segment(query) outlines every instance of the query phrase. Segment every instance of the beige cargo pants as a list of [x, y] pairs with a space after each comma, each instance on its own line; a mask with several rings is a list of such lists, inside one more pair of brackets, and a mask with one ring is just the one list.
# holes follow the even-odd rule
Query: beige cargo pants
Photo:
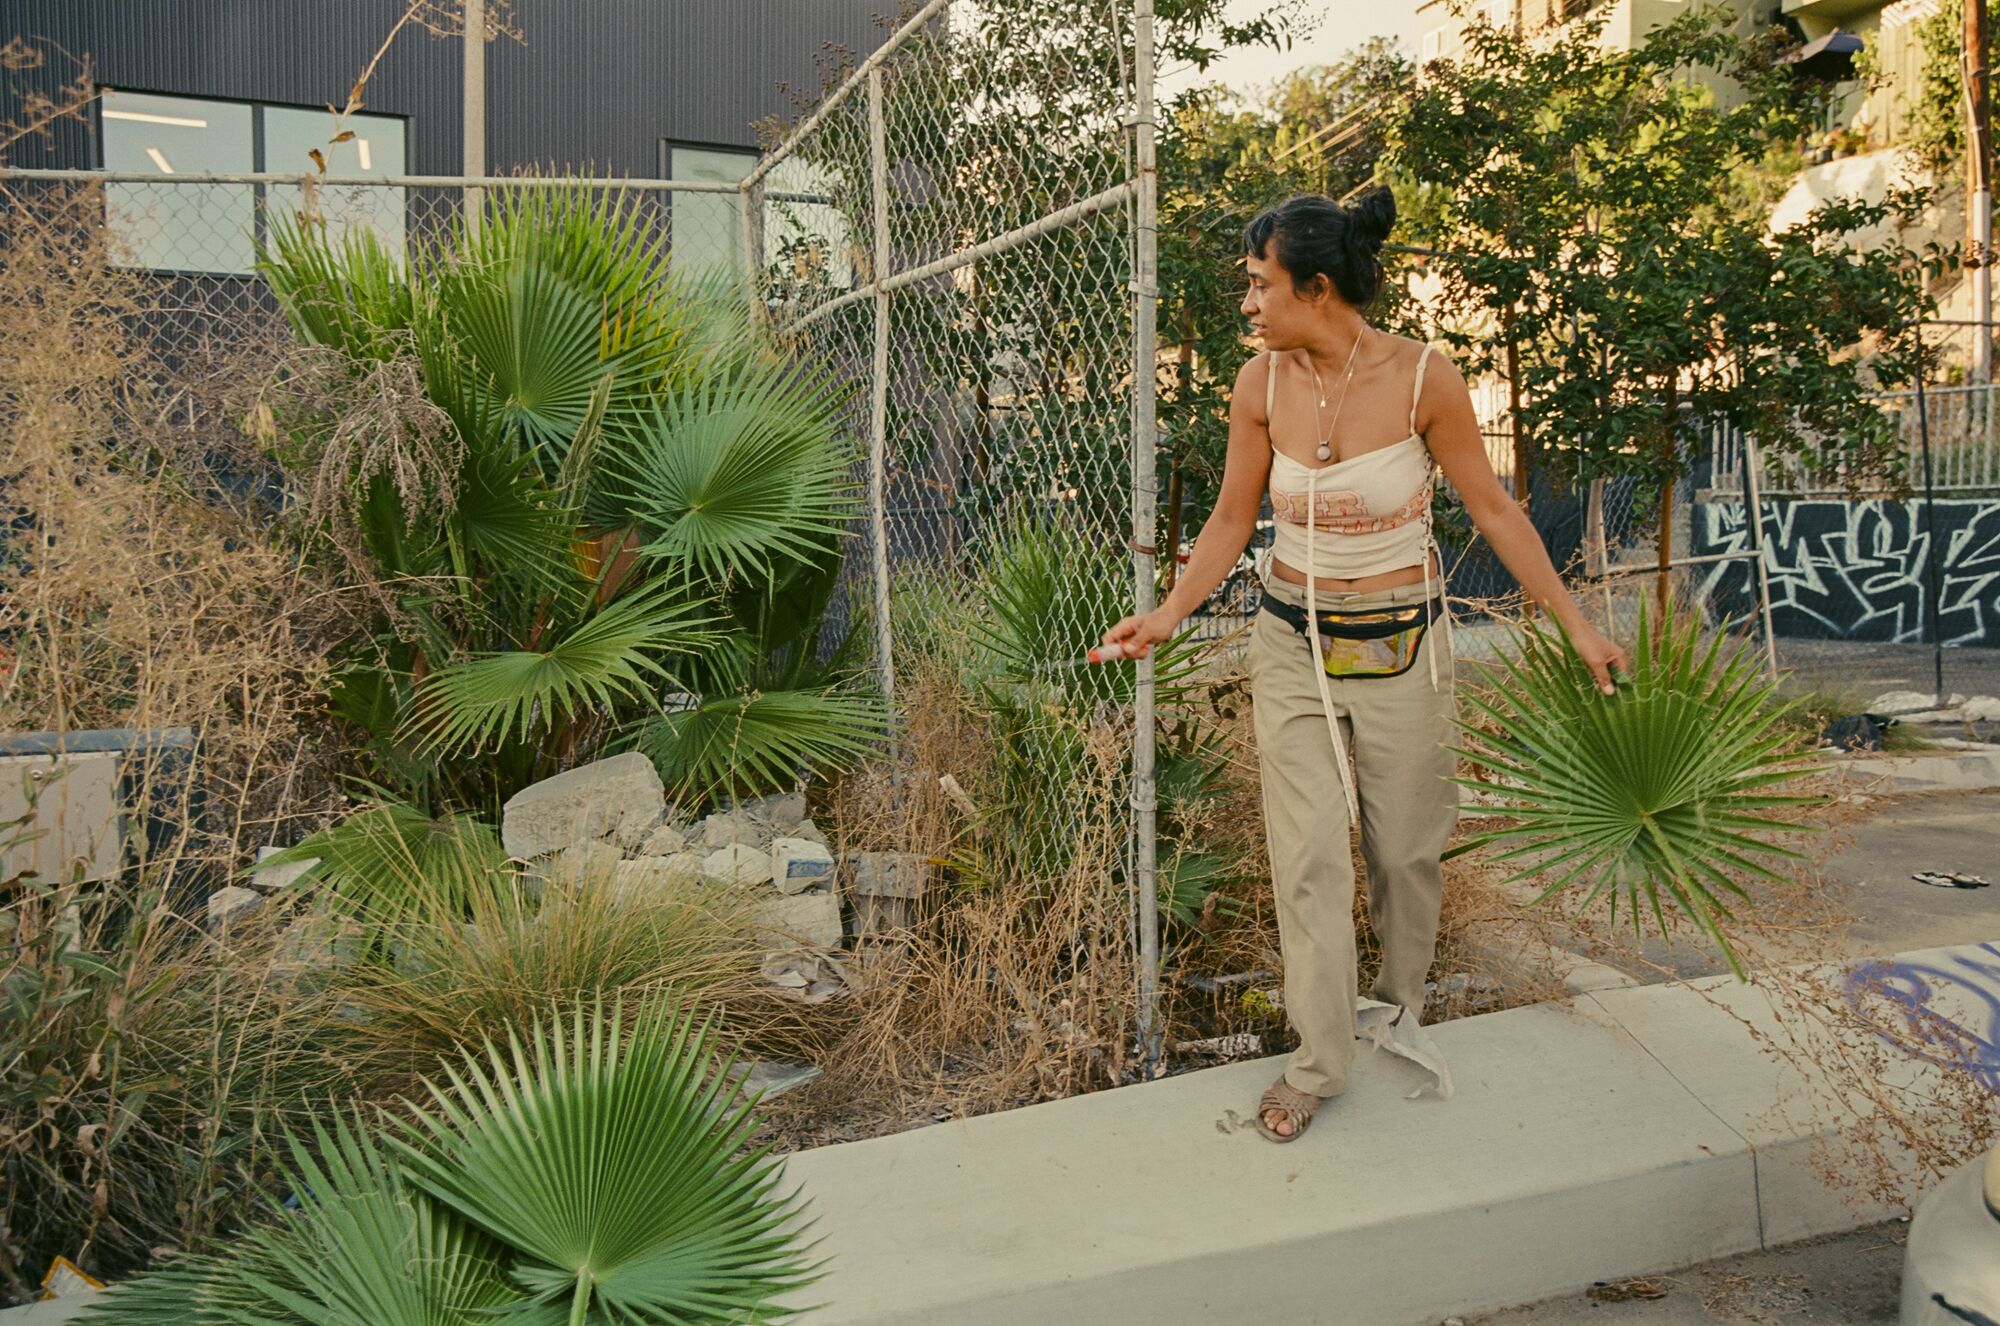
[[[1282, 949], [1286, 1011], [1302, 1042], [1287, 1063], [1286, 1080], [1300, 1090], [1328, 1097], [1344, 1090], [1355, 1049], [1357, 950], [1353, 911], [1355, 885], [1348, 812], [1307, 639], [1268, 612], [1255, 616], [1248, 656], [1268, 844]], [[1370, 922], [1384, 956], [1373, 997], [1421, 1011], [1443, 898], [1441, 856], [1456, 823], [1457, 787], [1444, 780], [1455, 771], [1451, 659], [1442, 622], [1430, 627], [1414, 665], [1397, 677], [1329, 680], [1333, 705], [1355, 767]], [[1359, 594], [1317, 594], [1319, 610], [1359, 611], [1424, 601], [1423, 585]], [[1278, 600], [1304, 607], [1304, 588], [1268, 577], [1264, 590]], [[1437, 650], [1437, 686], [1433, 686], [1428, 655]]]

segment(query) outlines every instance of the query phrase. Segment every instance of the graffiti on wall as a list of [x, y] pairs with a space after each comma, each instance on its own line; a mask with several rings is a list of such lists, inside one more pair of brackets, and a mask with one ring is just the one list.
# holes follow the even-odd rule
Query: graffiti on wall
[[[1923, 962], [1904, 959], [1863, 963], [1848, 974], [1844, 991], [1851, 1007], [1860, 1009], [1869, 995], [1882, 995], [1909, 1014], [1913, 1026], [1934, 1025], [1949, 1053], [1939, 1053], [1924, 1036], [1914, 1036], [1909, 1042], [1884, 1033], [1883, 1040], [1933, 1065], [1969, 1071], [1987, 1092], [2000, 1096], [2000, 944], [1990, 943], [1938, 951]], [[1971, 1006], [1968, 1017], [1956, 1021], [1942, 1012], [1946, 992], [1955, 992], [1958, 1002]]]
[[[1930, 535], [1923, 502], [1821, 499], [1774, 499], [1766, 503], [1765, 525], [1774, 629], [1781, 636], [1919, 643], [1928, 641]], [[1940, 624], [1945, 643], [2000, 647], [2000, 499], [1940, 499], [1935, 510], [1941, 565]], [[1748, 550], [1751, 541], [1743, 504], [1704, 501], [1693, 508], [1693, 554], [1704, 555]], [[1741, 620], [1755, 613], [1755, 562], [1737, 561], [1715, 565], [1701, 588], [1718, 617]]]

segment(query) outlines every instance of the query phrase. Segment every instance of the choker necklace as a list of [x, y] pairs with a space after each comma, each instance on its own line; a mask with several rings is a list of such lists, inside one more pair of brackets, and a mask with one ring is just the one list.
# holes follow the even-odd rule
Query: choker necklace
[[[1358, 332], [1348, 359], [1339, 400], [1335, 407], [1332, 423], [1322, 428], [1320, 424], [1320, 412], [1327, 403], [1319, 375], [1308, 354], [1307, 359], [1309, 370], [1312, 374], [1315, 394], [1316, 458], [1323, 463], [1332, 457], [1332, 434], [1344, 405], [1353, 374], [1359, 347], [1364, 335]], [[1364, 323], [1363, 333], [1367, 330]]]

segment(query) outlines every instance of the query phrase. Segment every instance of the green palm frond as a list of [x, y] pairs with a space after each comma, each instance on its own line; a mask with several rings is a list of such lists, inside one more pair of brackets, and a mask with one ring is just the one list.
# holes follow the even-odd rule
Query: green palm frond
[[609, 476], [601, 491], [607, 507], [637, 524], [646, 540], [643, 552], [685, 579], [721, 583], [741, 575], [772, 578], [789, 562], [827, 560], [857, 508], [847, 458], [837, 444], [832, 407], [822, 387], [800, 371], [775, 369], [746, 361], [725, 366], [665, 396], [628, 424], [608, 431], [602, 449]]
[[322, 881], [348, 906], [371, 915], [394, 916], [433, 906], [461, 914], [471, 898], [492, 888], [506, 865], [506, 856], [494, 828], [468, 815], [429, 816], [413, 806], [391, 802], [361, 810], [260, 863], [267, 866], [316, 862], [305, 878]]
[[1802, 855], [1776, 839], [1804, 828], [1795, 812], [1822, 799], [1779, 791], [1812, 771], [1772, 699], [1777, 683], [1761, 677], [1753, 650], [1716, 638], [1703, 645], [1699, 621], [1670, 615], [1654, 630], [1642, 615], [1632, 674], [1614, 697], [1603, 696], [1566, 637], [1530, 624], [1517, 631], [1517, 657], [1496, 667], [1481, 665], [1488, 688], [1464, 692], [1478, 719], [1459, 723], [1469, 740], [1459, 753], [1486, 776], [1456, 780], [1496, 795], [1493, 812], [1511, 822], [1474, 836], [1451, 853], [1498, 846], [1494, 861], [1518, 866], [1508, 882], [1535, 878], [1544, 883], [1542, 898], [1587, 882], [1586, 903], [1604, 895], [1615, 915], [1622, 898], [1637, 929], [1643, 903], [1664, 932], [1668, 901], [1710, 935], [1739, 976], [1742, 969], [1722, 925], [1733, 918], [1724, 896], [1748, 900], [1747, 879], [1783, 880], [1768, 862]]
[[715, 639], [697, 606], [673, 599], [667, 587], [655, 585], [612, 602], [540, 649], [518, 649], [477, 657], [441, 667], [417, 686], [404, 728], [411, 741], [447, 758], [513, 741], [527, 742], [588, 714], [607, 714], [643, 700], [670, 679], [660, 656], [694, 652]]
[[[315, 1149], [293, 1140], [289, 1182], [300, 1209], [279, 1211], [279, 1224], [252, 1232], [248, 1241], [254, 1254], [235, 1267], [233, 1279], [264, 1296], [282, 1319], [324, 1326], [363, 1322], [376, 1326], [475, 1326], [522, 1299], [503, 1277], [497, 1244], [410, 1188], [367, 1131], [337, 1116], [332, 1129], [315, 1125]], [[270, 1317], [246, 1312], [234, 1319], [248, 1326]]]
[[878, 748], [890, 722], [887, 707], [875, 696], [821, 689], [758, 691], [712, 697], [691, 708], [660, 715], [639, 732], [637, 747], [652, 760], [675, 795], [705, 801], [724, 790], [753, 794], [790, 789], [809, 771], [825, 772], [851, 766]]
[[275, 213], [271, 216], [269, 248], [257, 263], [298, 336], [312, 343], [331, 347], [355, 357], [387, 358], [399, 352], [398, 341], [412, 325], [412, 294], [402, 265], [367, 227], [349, 227], [336, 248], [323, 228], [292, 214]]
[[273, 1222], [243, 1231], [221, 1256], [186, 1259], [114, 1287], [85, 1311], [84, 1320], [111, 1326], [319, 1326], [473, 1326], [523, 1299], [503, 1278], [496, 1244], [407, 1185], [367, 1131], [337, 1115], [332, 1129], [315, 1123], [313, 1149], [292, 1138], [282, 1185], [296, 1197], [297, 1209], [278, 1209]]
[[[982, 564], [978, 582], [984, 602], [974, 601], [973, 635], [990, 655], [990, 669], [1003, 685], [1035, 695], [1045, 695], [1078, 710], [1103, 702], [1130, 704], [1137, 676], [1132, 664], [1089, 665], [1083, 662], [1106, 628], [1132, 611], [1132, 572], [1117, 543], [1090, 537], [1056, 514], [1019, 508], [1008, 515]], [[1162, 699], [1173, 698], [1196, 662], [1185, 633], [1155, 650], [1155, 678]]]
[[487, 571], [541, 588], [562, 585], [577, 578], [569, 553], [574, 518], [562, 495], [530, 467], [510, 458], [503, 450], [477, 450], [467, 455], [456, 501], [447, 525], [454, 551], [461, 555], [453, 572], [469, 580], [471, 569], [464, 557], [477, 558]]
[[1240, 865], [1233, 857], [1177, 845], [1161, 856], [1158, 866], [1159, 903], [1161, 912], [1190, 931], [1202, 933], [1206, 913], [1213, 895], [1215, 914], [1230, 918], [1242, 917], [1247, 910], [1241, 902], [1218, 891], [1243, 879]]
[[446, 1068], [448, 1083], [430, 1085], [431, 1100], [404, 1136], [390, 1138], [410, 1182], [509, 1250], [512, 1278], [545, 1310], [561, 1309], [572, 1326], [588, 1321], [712, 1323], [779, 1320], [792, 1314], [771, 1301], [814, 1281], [818, 1270], [796, 1246], [805, 1213], [799, 1195], [776, 1193], [783, 1172], [763, 1148], [738, 1157], [755, 1123], [748, 1101], [714, 1056], [711, 1026], [662, 1001], [630, 1020], [600, 1007], [538, 1025], [525, 1041], [515, 1034]]
[[75, 1319], [87, 1326], [237, 1326], [239, 1312], [264, 1306], [264, 1296], [238, 1283], [232, 1258], [194, 1256], [178, 1258], [159, 1269], [110, 1285], [105, 1291], [92, 1297]]
[[488, 446], [511, 441], [538, 458], [546, 472], [554, 474], [569, 443], [588, 418], [601, 378], [625, 368], [618, 355], [606, 355], [602, 301], [595, 293], [573, 284], [550, 267], [522, 258], [499, 272], [462, 263], [446, 267], [425, 299], [418, 335], [431, 389], [471, 436]]

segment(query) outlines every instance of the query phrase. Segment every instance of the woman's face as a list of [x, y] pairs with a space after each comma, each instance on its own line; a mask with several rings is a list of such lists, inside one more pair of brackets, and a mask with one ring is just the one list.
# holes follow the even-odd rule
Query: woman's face
[[1312, 299], [1298, 290], [1289, 273], [1277, 262], [1274, 244], [1266, 244], [1266, 252], [1269, 256], [1249, 255], [1246, 260], [1248, 287], [1240, 309], [1250, 322], [1252, 334], [1261, 339], [1264, 349], [1281, 351], [1299, 348], [1307, 342], [1310, 333], [1321, 325], [1325, 316], [1326, 293]]

